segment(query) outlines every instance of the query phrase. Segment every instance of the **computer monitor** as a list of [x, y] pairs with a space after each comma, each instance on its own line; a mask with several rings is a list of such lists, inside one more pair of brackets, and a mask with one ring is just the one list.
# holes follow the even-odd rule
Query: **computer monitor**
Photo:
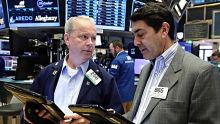
[[4, 10], [3, 7], [2, 0], [0, 0], [0, 29], [5, 28], [6, 27], [5, 20]]
[[[9, 30], [10, 50], [10, 55], [14, 55], [17, 56], [27, 54], [40, 54], [36, 52], [38, 52], [38, 48], [40, 48], [40, 46], [46, 46], [45, 48], [49, 47], [52, 41], [51, 40], [54, 36], [54, 34], [63, 34], [64, 31], [62, 27], [48, 27], [46, 28], [23, 28], [11, 29]], [[46, 49], [39, 51], [43, 54], [47, 54], [47, 49]]]
[[24, 34], [26, 33], [19, 30], [9, 30], [10, 50], [10, 55], [18, 56], [19, 55], [23, 55], [26, 51], [26, 53], [28, 52], [32, 52], [30, 51], [33, 49], [29, 48], [28, 42], [28, 38], [25, 36], [28, 36]]
[[212, 24], [212, 38], [220, 38], [220, 24], [219, 26], [220, 18], [220, 10], [215, 10], [217, 11], [213, 11]]
[[218, 3], [220, 0], [191, 0], [191, 2], [194, 6], [198, 5], [209, 4], [214, 3]]
[[129, 56], [130, 56], [134, 59], [143, 59], [143, 56], [141, 52], [137, 46], [135, 46], [133, 42], [129, 42], [131, 43], [128, 43], [127, 48]]
[[101, 37], [102, 36], [97, 34], [96, 37], [96, 46], [101, 46], [102, 44]]
[[46, 0], [48, 1], [40, 0], [7, 0], [6, 5], [7, 3], [8, 18], [9, 26], [10, 28], [23, 27], [41, 27], [56, 26], [60, 26], [59, 4], [58, 0]]
[[49, 57], [45, 56], [33, 56], [23, 55], [25, 56], [20, 56], [18, 57], [18, 61], [17, 68], [15, 74], [15, 80], [22, 80], [33, 79], [39, 72], [43, 67], [49, 64]]
[[10, 55], [10, 49], [9, 40], [7, 39], [0, 39], [0, 55]]
[[205, 10], [206, 9], [202, 6], [198, 7], [192, 7], [187, 9], [186, 14], [186, 22], [198, 21], [205, 20], [205, 14], [204, 16]]
[[[144, 6], [145, 4], [146, 3], [140, 0], [133, 0], [132, 4], [131, 15], [138, 9]], [[131, 28], [131, 22], [130, 20], [129, 27], [129, 31], [133, 30]]]
[[8, 56], [4, 55], [0, 55], [0, 57], [4, 59], [5, 65], [5, 69], [3, 69], [7, 72], [8, 71], [14, 71], [12, 72], [16, 71], [17, 65], [17, 58], [19, 57], [15, 56], [11, 56], [7, 55]]
[[140, 74], [142, 69], [144, 66], [145, 65], [151, 62], [149, 60], [141, 59], [135, 59], [134, 67], [135, 75], [139, 75]]
[[66, 0], [66, 10], [65, 12], [66, 20], [72, 17], [80, 15], [86, 15], [94, 19], [96, 23], [97, 28], [101, 29], [118, 30], [125, 30], [126, 11], [126, 7], [127, 3], [129, 0], [104, 0], [98, 0], [100, 1], [94, 0], [82, 0], [78, 1], [74, 0]]
[[185, 51], [192, 52], [193, 46], [193, 44], [191, 43], [186, 42], [182, 41], [183, 42], [178, 42], [180, 45]]

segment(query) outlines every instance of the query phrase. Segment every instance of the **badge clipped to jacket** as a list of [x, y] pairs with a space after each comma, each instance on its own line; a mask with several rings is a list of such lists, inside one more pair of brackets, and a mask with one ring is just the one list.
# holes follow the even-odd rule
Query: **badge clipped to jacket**
[[86, 72], [85, 76], [95, 85], [99, 84], [101, 80], [101, 79], [91, 68], [90, 70]]

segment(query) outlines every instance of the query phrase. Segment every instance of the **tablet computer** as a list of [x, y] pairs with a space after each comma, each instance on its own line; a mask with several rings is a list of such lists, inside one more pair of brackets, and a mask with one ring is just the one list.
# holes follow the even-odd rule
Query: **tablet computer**
[[88, 104], [72, 104], [74, 105], [69, 105], [69, 109], [73, 112], [78, 114], [84, 117], [97, 124], [134, 124], [134, 123], [124, 117], [120, 114], [115, 111], [116, 110], [110, 109], [105, 109], [102, 107], [98, 105]]
[[37, 106], [42, 108], [42, 107], [50, 112], [52, 117], [51, 120], [56, 121], [54, 122], [59, 122], [59, 121], [64, 119], [64, 114], [59, 108], [56, 104], [49, 100], [47, 100], [47, 98], [37, 93], [20, 87], [10, 84], [5, 83], [4, 85], [5, 89], [9, 91], [11, 93], [18, 99], [23, 103], [26, 104], [28, 102], [29, 104], [32, 103], [34, 104], [32, 105], [36, 107], [36, 103], [37, 105]]

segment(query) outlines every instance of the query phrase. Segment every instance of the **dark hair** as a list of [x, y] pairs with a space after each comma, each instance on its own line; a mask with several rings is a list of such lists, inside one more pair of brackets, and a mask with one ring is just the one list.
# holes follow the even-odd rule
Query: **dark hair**
[[220, 57], [220, 51], [218, 50], [216, 51], [213, 53], [212, 52], [212, 57], [215, 56]]
[[173, 40], [175, 39], [174, 35], [175, 29], [175, 24], [174, 19], [172, 14], [165, 4], [157, 2], [147, 2], [144, 7], [140, 8], [132, 14], [131, 19], [132, 23], [133, 22], [137, 21], [142, 20], [148, 25], [154, 28], [155, 31], [158, 32], [162, 26], [163, 21], [164, 22], [166, 22], [170, 25], [170, 29], [168, 34], [171, 39]]
[[123, 48], [123, 46], [122, 42], [118, 40], [115, 40], [110, 43], [112, 43], [114, 48], [117, 46], [120, 48]]

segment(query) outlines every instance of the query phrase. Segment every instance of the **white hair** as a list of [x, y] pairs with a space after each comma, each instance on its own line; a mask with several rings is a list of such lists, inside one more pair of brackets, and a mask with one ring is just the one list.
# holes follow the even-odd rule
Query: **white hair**
[[72, 32], [74, 29], [74, 25], [76, 21], [81, 20], [87, 20], [94, 24], [95, 25], [94, 19], [88, 16], [83, 15], [79, 15], [81, 16], [71, 17], [66, 21], [65, 26], [65, 33], [69, 33], [68, 34]]

